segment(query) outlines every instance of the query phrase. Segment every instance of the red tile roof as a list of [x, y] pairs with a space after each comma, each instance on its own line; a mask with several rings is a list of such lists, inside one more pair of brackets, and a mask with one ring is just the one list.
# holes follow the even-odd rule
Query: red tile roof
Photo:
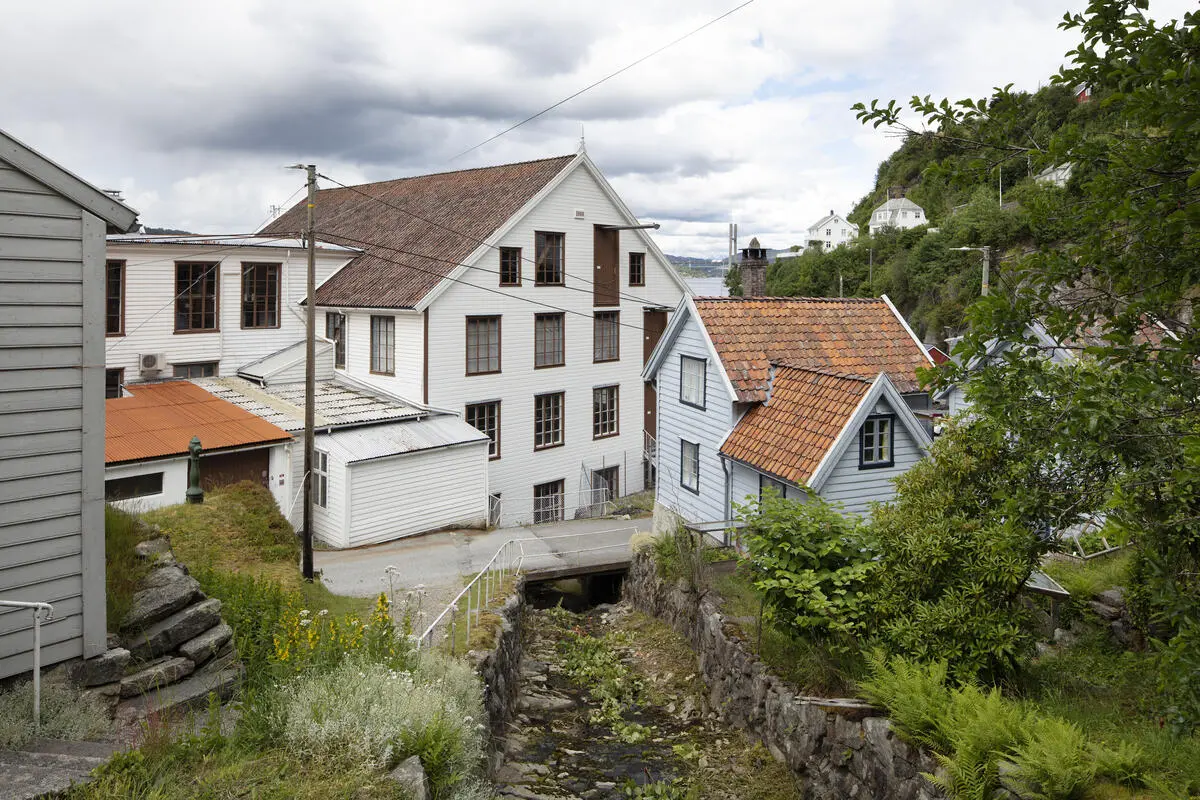
[[802, 486], [807, 483], [871, 387], [872, 381], [863, 378], [841, 375], [782, 365], [776, 365], [769, 402], [754, 407], [740, 420], [721, 448], [723, 454], [759, 469]]
[[931, 365], [926, 353], [883, 300], [827, 298], [695, 298], [695, 306], [741, 402], [760, 402], [766, 399], [769, 362], [778, 360], [793, 366], [871, 378], [883, 371], [902, 394], [922, 391], [914, 370]]
[[[462, 261], [558, 175], [577, 156], [563, 156], [541, 160], [429, 175], [319, 191], [316, 200], [316, 228], [320, 239], [365, 250], [364, 254], [346, 266], [319, 287], [315, 298], [320, 306], [412, 308]], [[303, 200], [260, 232], [266, 234], [294, 234], [304, 229], [307, 204]]]
[[199, 436], [205, 452], [222, 449], [291, 440], [292, 436], [282, 429], [222, 399], [187, 381], [170, 381], [161, 383], [136, 384], [127, 388], [132, 396], [106, 400], [106, 463], [111, 464], [186, 454], [191, 437]]

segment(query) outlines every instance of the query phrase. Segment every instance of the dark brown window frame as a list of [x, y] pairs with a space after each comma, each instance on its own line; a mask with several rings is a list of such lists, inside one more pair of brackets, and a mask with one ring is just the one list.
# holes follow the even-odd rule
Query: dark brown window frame
[[[522, 248], [516, 247], [499, 247], [499, 286], [511, 286], [522, 286]], [[516, 281], [509, 280], [505, 280], [505, 257], [515, 258], [516, 276]]]
[[[214, 361], [201, 361], [172, 363], [172, 377], [189, 379], [195, 377], [220, 377], [219, 360]], [[181, 368], [185, 371], [189, 371], [194, 367], [207, 367], [212, 365], [213, 373], [211, 376], [205, 375], [200, 375], [194, 376], [177, 374]]]
[[[560, 286], [565, 285], [566, 266], [565, 251], [565, 232], [535, 231], [535, 286]], [[559, 248], [558, 280], [542, 281], [542, 257], [545, 238], [549, 236], [559, 237], [560, 244]]]
[[[619, 384], [593, 387], [593, 406], [592, 410], [593, 440], [612, 438], [620, 435], [620, 409]], [[598, 433], [599, 427], [598, 418], [599, 410], [596, 399], [598, 392], [612, 392], [612, 431], [607, 433]]]
[[[566, 493], [565, 488], [565, 479], [561, 478], [533, 485], [533, 518], [534, 524], [556, 522], [565, 520]], [[555, 497], [559, 499], [550, 507], [556, 514], [552, 519], [539, 519], [538, 500]], [[552, 487], [550, 492], [546, 494], [543, 498], [539, 498], [538, 493], [547, 487]], [[543, 508], [542, 514], [546, 513]]]
[[[645, 266], [646, 263], [645, 252], [631, 251], [629, 255], [628, 269], [629, 268], [628, 278], [630, 286], [645, 286], [646, 275]], [[640, 279], [635, 280], [634, 271], [634, 256], [640, 257]]]
[[[593, 363], [608, 363], [620, 360], [620, 311], [593, 311]], [[599, 358], [600, 348], [600, 334], [599, 329], [602, 316], [613, 319], [612, 328], [613, 343], [615, 344], [614, 355], [610, 357]]]
[[[369, 372], [376, 375], [395, 376], [396, 348], [396, 319], [394, 315], [370, 315], [370, 329]], [[390, 369], [376, 369], [377, 364], [376, 357], [376, 320], [390, 322], [391, 328], [390, 354], [387, 359], [390, 363]]]
[[[488, 434], [486, 430], [475, 425], [469, 418], [472, 409], [486, 409], [494, 406], [494, 420], [495, 436], [489, 436], [489, 461], [498, 460], [501, 456], [501, 425], [502, 401], [497, 400], [466, 404], [464, 408], [463, 420], [485, 434]], [[492, 452], [493, 446], [495, 453]]]
[[[220, 275], [221, 271], [219, 262], [185, 261], [175, 261], [174, 333], [178, 335], [205, 334], [217, 333], [221, 331]], [[179, 285], [179, 270], [180, 266], [197, 267], [206, 267], [211, 269], [213, 292], [213, 310], [214, 328], [179, 328], [179, 305], [183, 292]], [[197, 282], [197, 278], [192, 277], [188, 284], [189, 289]], [[189, 309], [189, 316], [193, 313]]]
[[[282, 264], [275, 262], [241, 262], [241, 306], [239, 316], [240, 328], [244, 330], [254, 330], [277, 329], [281, 327], [282, 295]], [[246, 325], [247, 303], [246, 285], [248, 273], [260, 268], [266, 268], [269, 274], [273, 269], [275, 294], [274, 301], [274, 324], [258, 324]], [[262, 311], [269, 316], [271, 310], [265, 304]], [[257, 309], [251, 309], [251, 314], [258, 314]], [[251, 300], [251, 304], [256, 304], [258, 300]], [[258, 277], [252, 278], [257, 283]]]
[[[126, 305], [126, 286], [127, 264], [125, 260], [111, 259], [106, 261], [105, 284], [106, 293], [105, 298], [105, 315], [106, 337], [120, 337], [125, 335]], [[115, 267], [120, 269], [119, 304], [120, 302], [118, 330], [112, 331], [108, 330], [108, 323], [110, 316], [109, 304], [111, 299], [108, 292], [110, 287], [109, 278], [109, 271]]]
[[[533, 433], [534, 451], [541, 451], [565, 446], [565, 426], [566, 416], [565, 391], [538, 394], [534, 396]], [[538, 444], [540, 419], [539, 412], [539, 402], [552, 398], [558, 398], [558, 440], [548, 444]]]
[[[106, 399], [113, 399], [121, 397], [121, 387], [124, 383], [124, 378], [125, 368], [106, 368], [105, 373], [106, 384], [105, 385], [106, 390], [105, 395]], [[109, 380], [109, 375], [116, 373], [117, 378], [116, 382], [117, 394], [111, 396], [108, 394]]]
[[[345, 369], [347, 364], [348, 318], [345, 313], [334, 311], [327, 311], [325, 315], [325, 338], [334, 341], [334, 363], [335, 369]], [[340, 319], [340, 337], [335, 337], [331, 332], [331, 321], [334, 317]]]
[[[464, 375], [469, 376], [497, 374], [502, 373], [502, 315], [470, 315], [465, 318], [464, 338], [465, 352]], [[471, 370], [470, 346], [471, 326], [473, 322], [493, 321], [496, 323], [496, 362], [497, 366], [495, 370], [475, 371]]]
[[[566, 366], [566, 344], [565, 340], [566, 314], [561, 312], [535, 313], [534, 322], [534, 369], [546, 369]], [[558, 319], [560, 332], [559, 341], [560, 346], [558, 354], [560, 360], [553, 363], [538, 364], [538, 358], [542, 353], [538, 337], [539, 327], [544, 321], [548, 321]]]

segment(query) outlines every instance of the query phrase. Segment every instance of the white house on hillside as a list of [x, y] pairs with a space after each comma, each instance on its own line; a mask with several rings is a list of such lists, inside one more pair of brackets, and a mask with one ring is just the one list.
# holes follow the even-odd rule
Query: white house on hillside
[[925, 349], [887, 299], [743, 298], [685, 298], [647, 365], [645, 375], [658, 389], [659, 442], [655, 524], [716, 522], [733, 518], [733, 505], [756, 499], [769, 486], [784, 496], [800, 499], [812, 495], [841, 503], [847, 513], [866, 513], [872, 500], [888, 500], [895, 492], [891, 482], [925, 454], [931, 439], [912, 409], [928, 408], [929, 397], [917, 382], [915, 369], [931, 365]]
[[[322, 239], [362, 249], [364, 253], [323, 283], [317, 293], [318, 308], [339, 348], [338, 372], [396, 395], [459, 414], [490, 438], [488, 481], [493, 521], [504, 525], [561, 520], [586, 511], [600, 500], [642, 490], [649, 470], [643, 457], [655, 431], [654, 398], [641, 379], [642, 366], [687, 287], [585, 152], [575, 155], [319, 191], [316, 202], [317, 230]], [[287, 235], [303, 228], [305, 211], [303, 202], [266, 227], [261, 235]]]
[[927, 224], [929, 221], [922, 208], [905, 197], [888, 199], [872, 212], [869, 227], [870, 234], [874, 235], [888, 228], [903, 230]]
[[[108, 237], [105, 289], [106, 317], [105, 351], [107, 396], [119, 397], [120, 385], [167, 378], [192, 378], [231, 375], [246, 364], [304, 339], [307, 257], [304, 243], [295, 237], [208, 237], [151, 236], [136, 234]], [[317, 242], [316, 281], [324, 281], [357, 253], [343, 246]]]
[[[53, 604], [53, 617], [40, 628], [42, 665], [101, 654], [107, 649], [105, 591], [103, 322], [104, 238], [107, 232], [128, 231], [136, 221], [136, 212], [0, 130], [0, 600]], [[0, 679], [32, 670], [35, 621], [30, 610], [0, 606]]]
[[809, 246], [816, 241], [823, 250], [829, 251], [856, 238], [858, 234], [858, 226], [848, 221], [841, 215], [831, 210], [830, 213], [808, 228], [805, 246]]

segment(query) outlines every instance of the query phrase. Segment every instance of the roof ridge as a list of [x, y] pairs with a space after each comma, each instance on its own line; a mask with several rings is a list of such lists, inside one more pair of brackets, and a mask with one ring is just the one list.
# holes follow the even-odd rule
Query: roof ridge
[[832, 303], [883, 303], [882, 298], [871, 297], [867, 298], [860, 298], [856, 297], [842, 298], [807, 296], [766, 296], [744, 297], [720, 296], [698, 296], [693, 298], [693, 302], [712, 302], [717, 301], [729, 303], [738, 302], [759, 302], [763, 301], [778, 302], [809, 302]]
[[319, 191], [326, 192], [334, 192], [342, 190], [362, 189], [364, 187], [392, 184], [423, 178], [437, 177], [475, 172], [549, 162], [559, 160], [572, 160], [578, 156], [576, 154], [557, 156], [462, 169], [420, 174], [376, 181], [332, 187]]
[[784, 359], [770, 359], [769, 362], [773, 367], [779, 367], [847, 380], [852, 380], [869, 384], [874, 380], [862, 375], [841, 372], [829, 369], [809, 366], [802, 366], [788, 362]]

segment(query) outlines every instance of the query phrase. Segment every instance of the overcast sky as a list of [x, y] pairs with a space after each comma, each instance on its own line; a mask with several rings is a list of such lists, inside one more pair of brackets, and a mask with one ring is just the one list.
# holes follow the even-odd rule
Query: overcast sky
[[[768, 248], [801, 243], [804, 230], [832, 208], [844, 213], [872, 187], [877, 164], [900, 144], [897, 139], [857, 123], [849, 106], [873, 98], [985, 96], [997, 84], [1034, 89], [1057, 69], [1078, 38], [1055, 27], [1066, 10], [1083, 10], [1085, 0], [845, 0], [838, 2], [759, 0], [652, 59], [465, 157], [452, 156], [735, 6], [740, 0], [524, 0], [516, 2], [329, 0], [175, 2], [58, 0], [8, 7], [0, 37], [0, 126], [95, 184], [122, 190], [144, 224], [210, 233], [253, 231], [267, 220], [270, 206], [294, 203], [304, 177], [283, 165], [311, 161], [332, 178], [352, 183], [573, 153], [584, 129], [588, 151], [638, 217], [663, 224], [656, 238], [665, 251], [690, 255], [723, 255], [729, 220], [737, 220], [743, 242], [756, 234]], [[1166, 21], [1192, 7], [1192, 0], [1153, 0], [1150, 15]]]

